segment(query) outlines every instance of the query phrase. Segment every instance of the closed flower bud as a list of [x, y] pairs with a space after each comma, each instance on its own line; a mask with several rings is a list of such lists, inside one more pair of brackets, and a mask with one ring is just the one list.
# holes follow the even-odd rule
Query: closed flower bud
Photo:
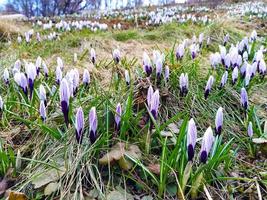
[[169, 75], [170, 73], [169, 68], [166, 64], [165, 69], [165, 79], [167, 83], [169, 80]]
[[62, 75], [62, 71], [60, 66], [57, 66], [56, 69], [56, 83], [59, 84], [61, 83]]
[[69, 103], [70, 95], [69, 86], [67, 80], [64, 78], [63, 78], [60, 84], [60, 95], [61, 107], [64, 117], [65, 122], [68, 127], [69, 120], [68, 116], [69, 112]]
[[43, 60], [42, 65], [44, 74], [47, 79], [49, 72], [49, 71], [47, 66], [45, 62]]
[[39, 55], [36, 61], [36, 65], [35, 63], [36, 67], [37, 76], [39, 76], [41, 66], [42, 62], [42, 59]]
[[5, 67], [3, 76], [5, 84], [9, 84], [9, 72], [7, 68], [6, 69]]
[[120, 103], [118, 103], [116, 107], [115, 121], [116, 125], [116, 130], [119, 131], [120, 129], [121, 122], [122, 108]]
[[94, 65], [96, 62], [96, 53], [94, 49], [92, 48], [91, 47], [90, 54], [91, 61]]
[[28, 93], [28, 82], [26, 77], [24, 73], [21, 73], [19, 72], [15, 74], [14, 79], [16, 83], [20, 86], [23, 91], [26, 97]]
[[129, 71], [127, 70], [125, 70], [125, 80], [128, 87], [130, 84], [130, 78]]
[[229, 72], [225, 71], [222, 77], [220, 85], [220, 88], [223, 88], [227, 82], [228, 77], [228, 73]]
[[178, 60], [182, 59], [184, 55], [185, 49], [183, 44], [181, 44], [177, 47], [176, 52], [176, 56], [177, 60]]
[[187, 144], [188, 160], [191, 161], [192, 161], [194, 156], [194, 149], [196, 144], [197, 134], [197, 129], [194, 121], [193, 118], [191, 118], [188, 124], [187, 137]]
[[207, 162], [209, 153], [213, 145], [214, 139], [215, 141], [211, 127], [209, 127], [206, 131], [203, 137], [202, 142], [200, 153], [200, 160], [202, 163], [206, 163]]
[[42, 102], [43, 100], [46, 107], [47, 104], [46, 97], [46, 91], [43, 85], [41, 84], [39, 88], [39, 98]]
[[253, 128], [251, 120], [248, 125], [247, 132], [248, 135], [251, 139], [253, 136]]
[[150, 59], [146, 52], [144, 52], [143, 57], [143, 66], [144, 72], [148, 75], [146, 76], [150, 76], [152, 72], [152, 67]]
[[37, 75], [37, 73], [36, 68], [34, 64], [30, 63], [31, 64], [26, 64], [26, 72], [28, 80], [28, 83], [30, 91], [30, 99], [32, 98], [34, 87], [34, 81]]
[[156, 65], [156, 75], [159, 80], [162, 72], [162, 70], [163, 64], [161, 58], [159, 58], [158, 60], [157, 58]]
[[248, 109], [248, 97], [247, 92], [245, 88], [242, 88], [241, 91], [241, 103], [242, 107], [246, 110]]
[[89, 114], [89, 137], [92, 144], [96, 141], [97, 137], [97, 127], [98, 123], [97, 121], [96, 108], [94, 107], [92, 107]]
[[188, 78], [188, 74], [186, 73], [187, 74], [182, 73], [180, 76], [179, 80], [180, 86], [180, 92], [182, 96], [186, 96], [188, 92], [189, 85]]
[[205, 88], [205, 91], [204, 96], [206, 100], [208, 96], [211, 91], [213, 83], [214, 83], [214, 77], [211, 75], [208, 80]]
[[154, 119], [156, 120], [158, 115], [159, 103], [159, 98], [160, 98], [159, 94], [159, 90], [156, 90], [153, 94], [151, 98], [150, 107], [150, 111]]
[[79, 144], [82, 143], [83, 136], [84, 126], [84, 115], [83, 111], [81, 107], [79, 107], [77, 111], [75, 121], [76, 139]]
[[41, 118], [43, 122], [46, 120], [46, 109], [44, 101], [40, 101], [40, 106], [39, 110]]
[[220, 107], [217, 112], [216, 114], [215, 123], [215, 131], [217, 135], [220, 135], [222, 130], [223, 122], [223, 109], [224, 108]]
[[89, 85], [90, 81], [90, 74], [88, 70], [86, 69], [84, 69], [83, 76], [83, 84], [87, 86]]
[[239, 74], [238, 69], [238, 67], [235, 67], [232, 73], [232, 84], [234, 85], [236, 82], [238, 78], [238, 72]]
[[57, 57], [57, 67], [59, 67], [62, 71], [64, 68], [63, 60], [59, 57]]
[[2, 97], [0, 95], [0, 112], [3, 111], [4, 103]]
[[113, 52], [113, 58], [116, 64], [118, 64], [120, 60], [121, 55], [119, 50], [117, 49], [116, 48]]

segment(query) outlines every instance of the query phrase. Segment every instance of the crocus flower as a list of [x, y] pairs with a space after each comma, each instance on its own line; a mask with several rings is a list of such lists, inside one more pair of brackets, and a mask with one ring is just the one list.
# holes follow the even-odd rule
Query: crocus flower
[[228, 55], [227, 53], [224, 59], [224, 65], [226, 69], [229, 69], [231, 65], [231, 56], [228, 52]]
[[251, 120], [248, 125], [247, 132], [247, 133], [250, 138], [252, 138], [253, 134], [253, 128]]
[[165, 79], [167, 83], [169, 79], [170, 70], [169, 72], [169, 68], [166, 64], [165, 69]]
[[248, 55], [247, 51], [244, 51], [243, 56], [242, 56], [244, 61], [248, 61]]
[[73, 90], [74, 94], [76, 94], [78, 90], [79, 84], [79, 72], [76, 68], [72, 70], [73, 77], [72, 82], [73, 80]]
[[56, 68], [56, 83], [59, 84], [60, 84], [62, 77], [62, 71], [60, 66], [58, 65]]
[[150, 59], [146, 52], [144, 52], [143, 55], [143, 67], [144, 71], [147, 75], [149, 77], [151, 75], [152, 71], [152, 67]]
[[28, 93], [28, 84], [27, 79], [24, 73], [21, 73], [19, 72], [15, 74], [14, 79], [16, 83], [20, 86], [23, 91], [26, 97]]
[[36, 65], [35, 63], [36, 67], [37, 76], [39, 76], [41, 66], [42, 62], [42, 59], [39, 55], [36, 60]]
[[225, 58], [227, 54], [226, 48], [223, 46], [219, 45], [220, 52], [220, 56], [222, 65], [226, 66], [225, 65]]
[[238, 69], [238, 67], [235, 67], [232, 73], [232, 84], [234, 85], [236, 82], [238, 78], [238, 72], [239, 74]]
[[125, 80], [128, 87], [130, 84], [130, 78], [129, 71], [127, 70], [125, 70]]
[[228, 73], [229, 72], [225, 71], [221, 79], [220, 85], [220, 89], [221, 87], [222, 89], [227, 82], [228, 77]]
[[148, 89], [147, 96], [147, 102], [149, 109], [150, 107], [150, 105], [152, 97], [154, 92], [152, 86], [150, 85]]
[[210, 61], [211, 65], [215, 70], [216, 68], [216, 66], [220, 64], [221, 60], [221, 57], [219, 53], [217, 52], [215, 53], [210, 55]]
[[197, 129], [194, 121], [193, 118], [191, 118], [188, 124], [187, 137], [187, 144], [188, 160], [191, 161], [192, 161], [194, 156], [194, 149], [196, 144], [197, 134]]
[[206, 131], [203, 137], [202, 142], [200, 153], [200, 160], [202, 163], [206, 163], [208, 158], [209, 153], [212, 147], [214, 140], [215, 140], [213, 134], [211, 127], [209, 127]]
[[121, 122], [122, 108], [120, 103], [118, 103], [116, 107], [115, 121], [116, 125], [116, 130], [119, 131], [120, 129]]
[[241, 104], [244, 109], [247, 110], [248, 106], [248, 97], [247, 92], [245, 88], [242, 88], [241, 91]]
[[223, 122], [223, 109], [224, 108], [220, 107], [217, 112], [216, 114], [215, 123], [215, 131], [217, 135], [220, 135], [222, 130]]
[[253, 70], [251, 65], [249, 64], [246, 65], [245, 81], [245, 86], [248, 86], [250, 81], [252, 77], [252, 70]]
[[3, 111], [3, 105], [4, 105], [2, 97], [0, 95], [0, 111]]
[[226, 34], [224, 38], [223, 45], [226, 46], [227, 42], [228, 42], [230, 37], [229, 34]]
[[116, 48], [113, 52], [113, 58], [116, 64], [118, 64], [120, 60], [121, 54], [120, 56], [120, 51], [117, 49]]
[[159, 80], [161, 75], [162, 71], [162, 68], [163, 64], [161, 58], [158, 58], [156, 62], [156, 75]]
[[190, 51], [191, 53], [192, 59], [195, 59], [197, 55], [198, 50], [198, 46], [196, 44], [192, 44], [190, 47]]
[[36, 67], [31, 63], [30, 64], [26, 64], [26, 72], [28, 80], [28, 83], [30, 91], [30, 98], [31, 100], [32, 96], [34, 88], [34, 81], [37, 75]]
[[96, 108], [94, 107], [92, 107], [89, 114], [89, 136], [91, 143], [94, 143], [96, 141], [97, 137], [97, 126], [98, 122], [97, 121]]
[[69, 103], [70, 95], [69, 86], [67, 80], [64, 78], [63, 78], [60, 84], [60, 95], [61, 107], [64, 117], [65, 122], [68, 127], [69, 120], [68, 116], [69, 110]]
[[240, 73], [243, 79], [245, 77], [246, 73], [246, 69], [248, 64], [246, 60], [242, 65], [240, 69]]
[[184, 46], [185, 45], [181, 44], [177, 47], [176, 52], [176, 56], [177, 60], [179, 60], [183, 58], [184, 54], [185, 51]]
[[157, 64], [157, 60], [162, 58], [162, 56], [160, 52], [161, 51], [155, 50], [153, 50], [153, 64], [156, 65]]
[[84, 69], [83, 76], [83, 84], [87, 86], [89, 85], [90, 81], [90, 74], [88, 70], [86, 69]]
[[90, 54], [91, 61], [94, 65], [96, 61], [96, 53], [94, 49], [92, 48], [91, 47]]
[[17, 74], [15, 73], [20, 72], [21, 66], [21, 62], [22, 61], [18, 60], [14, 63], [13, 71], [12, 69], [13, 74]]
[[79, 107], [76, 114], [75, 122], [75, 126], [76, 132], [75, 130], [76, 135], [76, 139], [78, 143], [82, 143], [83, 134], [84, 128], [84, 115], [83, 111], [81, 107]]
[[265, 59], [261, 59], [259, 63], [259, 73], [264, 76], [266, 73], [266, 64], [264, 60]]
[[180, 92], [182, 96], [185, 96], [188, 92], [189, 85], [188, 78], [188, 74], [186, 73], [187, 74], [182, 73], [180, 76], [179, 80], [180, 84]]
[[200, 33], [199, 36], [199, 40], [198, 43], [199, 41], [199, 46], [202, 47], [204, 37], [204, 33]]
[[46, 95], [46, 91], [43, 85], [41, 84], [39, 88], [39, 98], [41, 101], [45, 101], [44, 102], [45, 107], [47, 104]]
[[9, 84], [9, 72], [7, 68], [6, 69], [5, 67], [3, 76], [5, 84]]
[[159, 103], [159, 98], [160, 98], [159, 94], [159, 90], [156, 90], [153, 94], [151, 98], [150, 107], [150, 111], [154, 119], [156, 120], [158, 115]]
[[45, 62], [42, 62], [43, 71], [46, 78], [48, 77], [49, 71], [47, 66]]
[[40, 106], [39, 110], [41, 118], [43, 122], [46, 120], [46, 109], [44, 101], [40, 101]]
[[64, 67], [63, 60], [59, 57], [57, 57], [57, 67], [59, 67], [62, 71]]
[[206, 100], [208, 96], [211, 91], [213, 83], [214, 83], [214, 77], [211, 75], [208, 80], [205, 88], [205, 91], [204, 96]]
[[254, 41], [252, 42], [256, 41], [257, 37], [257, 34], [256, 30], [253, 30], [250, 37], [251, 41]]

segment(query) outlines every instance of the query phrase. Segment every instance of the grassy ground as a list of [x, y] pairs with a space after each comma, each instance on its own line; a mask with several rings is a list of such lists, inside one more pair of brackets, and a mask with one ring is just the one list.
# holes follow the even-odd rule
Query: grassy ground
[[[264, 133], [263, 128], [266, 117], [266, 98], [260, 91], [266, 91], [266, 79], [254, 78], [248, 90], [251, 107], [246, 115], [240, 105], [240, 90], [243, 84], [241, 78], [234, 87], [229, 83], [222, 89], [218, 89], [220, 79], [224, 71], [222, 67], [215, 71], [210, 69], [209, 56], [211, 52], [219, 51], [218, 44], [222, 43], [224, 34], [229, 33], [231, 37], [230, 42], [236, 43], [249, 33], [234, 21], [219, 21], [205, 26], [190, 23], [180, 25], [173, 23], [153, 28], [93, 33], [86, 30], [68, 33], [60, 33], [60, 40], [40, 43], [22, 44], [3, 44], [0, 55], [1, 73], [4, 67], [10, 68], [17, 59], [35, 62], [39, 55], [47, 62], [51, 72], [47, 81], [42, 75], [35, 84], [36, 90], [32, 101], [27, 100], [18, 92], [16, 84], [12, 81], [10, 86], [1, 84], [0, 93], [6, 103], [0, 127], [3, 151], [9, 156], [12, 174], [6, 177], [9, 181], [14, 179], [12, 190], [23, 192], [31, 199], [106, 199], [174, 199], [207, 198], [209, 193], [214, 199], [236, 199], [267, 197], [266, 158], [259, 150], [259, 146], [252, 143], [247, 136], [247, 126], [248, 120], [253, 122], [255, 137], [259, 137]], [[39, 103], [37, 93], [40, 83], [44, 84], [48, 91], [55, 83], [54, 71], [57, 55], [62, 58], [66, 66], [65, 71], [76, 67], [81, 71], [87, 67], [91, 74], [91, 83], [88, 89], [81, 85], [75, 98], [71, 98], [70, 118], [71, 123], [68, 127], [64, 125], [58, 92], [48, 97], [47, 120], [44, 124], [40, 119], [38, 111]], [[166, 64], [170, 67], [171, 74], [168, 84], [163, 79], [159, 85], [153, 75], [150, 80], [151, 84], [160, 90], [161, 102], [158, 120], [143, 125], [143, 121], [149, 116], [144, 103], [147, 88], [150, 84], [142, 73], [141, 58], [144, 50], [151, 52], [155, 48], [166, 54]], [[197, 141], [194, 163], [187, 163], [185, 134], [188, 120], [194, 118], [197, 126], [198, 138], [202, 137], [208, 126], [214, 127], [215, 115], [219, 107], [223, 107], [225, 116], [222, 135], [216, 138], [216, 144], [209, 162], [204, 165], [199, 163], [198, 154], [201, 142]], [[212, 38], [212, 44], [208, 48], [205, 44], [196, 60], [192, 60], [188, 51], [181, 62], [174, 58], [173, 47], [186, 38], [190, 38], [202, 32]], [[80, 145], [76, 143], [74, 126], [76, 109], [81, 105], [85, 115], [85, 129], [84, 142]], [[88, 114], [93, 105], [97, 110], [99, 139], [91, 145], [88, 138]], [[181, 73], [189, 73], [189, 92], [186, 97], [181, 97], [179, 89], [179, 77]], [[114, 115], [116, 103], [121, 103], [123, 109], [122, 124], [120, 132], [114, 131]], [[204, 89], [209, 75], [214, 75], [216, 81], [208, 99], [204, 100]], [[118, 66], [113, 63], [111, 53], [116, 46], [122, 50], [123, 58]], [[95, 48], [97, 53], [97, 64], [94, 68], [87, 57], [91, 46]], [[125, 68], [131, 71], [131, 86], [127, 87], [123, 76]], [[73, 63], [73, 52], [78, 53], [78, 63]], [[107, 154], [114, 160], [98, 160]], [[7, 146], [15, 152], [15, 156], [7, 151]], [[2, 168], [1, 174], [7, 174], [7, 169]], [[262, 44], [267, 45], [263, 42], [257, 42], [257, 49]], [[162, 132], [168, 133], [170, 137], [163, 137]], [[154, 123], [154, 129], [150, 130], [151, 123]]]

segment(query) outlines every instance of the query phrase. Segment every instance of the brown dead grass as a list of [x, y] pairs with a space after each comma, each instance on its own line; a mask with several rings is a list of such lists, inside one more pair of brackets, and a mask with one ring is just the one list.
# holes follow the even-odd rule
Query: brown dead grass
[[24, 34], [25, 31], [28, 30], [28, 27], [24, 25], [20, 24], [20, 23], [13, 20], [3, 19], [1, 19], [0, 22], [0, 41], [8, 41], [12, 39], [10, 38], [14, 38], [20, 35]]

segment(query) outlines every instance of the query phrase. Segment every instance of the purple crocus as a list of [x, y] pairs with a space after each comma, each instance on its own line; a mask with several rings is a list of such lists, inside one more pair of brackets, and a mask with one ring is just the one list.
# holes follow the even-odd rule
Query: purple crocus
[[46, 107], [44, 101], [40, 101], [40, 106], [39, 110], [41, 118], [43, 122], [46, 121]]
[[232, 74], [232, 83], [234, 86], [237, 81], [238, 77], [238, 75], [239, 71], [237, 66], [236, 66], [233, 71]]
[[64, 65], [63, 60], [59, 57], [57, 57], [57, 67], [59, 67], [62, 71], [64, 67]]
[[220, 107], [217, 112], [216, 114], [215, 123], [215, 131], [216, 135], [220, 135], [222, 130], [223, 122], [223, 109], [224, 108]]
[[47, 66], [45, 62], [42, 62], [43, 71], [46, 78], [48, 77], [49, 71]]
[[250, 138], [252, 138], [253, 134], [253, 128], [251, 120], [248, 125], [247, 132], [247, 133]]
[[180, 92], [182, 96], [186, 96], [186, 95], [188, 92], [189, 85], [188, 78], [188, 74], [186, 73], [187, 74], [182, 73], [180, 76], [179, 80], [180, 86]]
[[130, 84], [130, 78], [129, 71], [127, 70], [125, 70], [125, 77], [126, 85], [129, 86]]
[[146, 52], [144, 52], [143, 57], [143, 67], [144, 71], [147, 75], [148, 78], [150, 76], [152, 72], [152, 68], [151, 61], [149, 57]]
[[209, 127], [206, 131], [203, 137], [202, 142], [200, 153], [200, 162], [205, 163], [207, 162], [208, 156], [213, 144], [214, 140], [215, 140], [213, 134], [211, 127]]
[[245, 80], [245, 86], [248, 86], [250, 81], [252, 77], [252, 72], [253, 68], [252, 70], [252, 65], [248, 64], [246, 65]]
[[226, 48], [223, 46], [219, 45], [220, 53], [220, 57], [222, 65], [226, 66], [225, 65], [225, 58], [227, 54]]
[[194, 154], [194, 149], [196, 144], [197, 134], [197, 129], [194, 121], [193, 118], [191, 118], [188, 124], [187, 137], [187, 146], [188, 160], [191, 161], [193, 160]]
[[92, 144], [96, 141], [97, 137], [97, 126], [98, 124], [97, 119], [96, 108], [94, 107], [92, 107], [89, 114], [89, 137]]
[[83, 84], [86, 86], [88, 86], [90, 82], [90, 74], [88, 70], [86, 69], [84, 69], [83, 76]]
[[190, 47], [190, 50], [193, 61], [197, 56], [197, 54], [199, 47], [198, 49], [198, 45], [194, 44], [193, 43]]
[[168, 66], [166, 64], [165, 69], [165, 76], [164, 76], [167, 83], [169, 81], [169, 77], [170, 71]]
[[2, 97], [0, 95], [0, 112], [3, 111], [4, 102], [3, 101]]
[[84, 115], [83, 111], [81, 107], [79, 107], [76, 114], [75, 123], [75, 127], [76, 131], [75, 129], [76, 139], [79, 144], [83, 143], [82, 142], [83, 137], [84, 125]]
[[69, 120], [68, 116], [69, 112], [69, 106], [70, 92], [68, 83], [66, 79], [64, 78], [63, 78], [60, 84], [60, 95], [61, 107], [64, 117], [65, 122], [68, 127]]
[[220, 89], [221, 87], [222, 89], [227, 82], [228, 77], [228, 73], [229, 72], [225, 71], [221, 79], [220, 85]]
[[153, 94], [151, 99], [150, 106], [150, 111], [154, 119], [156, 120], [158, 115], [159, 103], [159, 98], [160, 98], [159, 94], [159, 90], [156, 90]]
[[214, 77], [211, 75], [208, 80], [206, 85], [204, 95], [204, 96], [206, 100], [208, 96], [211, 91], [213, 83], [214, 83]]
[[147, 96], [147, 104], [150, 109], [150, 105], [151, 101], [154, 91], [152, 86], [150, 85], [148, 89]]
[[9, 82], [9, 72], [7, 68], [6, 69], [5, 67], [3, 76], [5, 84], [7, 84], [8, 86]]
[[266, 69], [266, 64], [264, 60], [265, 59], [261, 59], [259, 62], [259, 74], [263, 76], [266, 75], [267, 70]]
[[225, 47], [228, 41], [229, 41], [230, 35], [228, 34], [226, 34], [224, 38], [223, 44]]
[[120, 51], [117, 49], [116, 48], [113, 52], [113, 58], [116, 64], [118, 64], [120, 60], [121, 56]]
[[39, 55], [36, 60], [36, 65], [35, 63], [36, 67], [37, 76], [39, 76], [41, 66], [42, 62], [42, 59]]
[[119, 131], [120, 130], [121, 122], [122, 108], [120, 103], [118, 103], [116, 107], [115, 121], [116, 125], [116, 130]]
[[26, 97], [28, 93], [28, 84], [27, 79], [24, 73], [17, 72], [14, 77], [15, 82], [20, 86], [23, 91], [25, 95]]
[[248, 109], [248, 97], [246, 89], [243, 87], [241, 90], [241, 103], [242, 107], [246, 110]]
[[156, 73], [157, 79], [161, 79], [160, 78], [162, 71], [163, 63], [161, 58], [158, 58], [156, 62]]
[[91, 47], [90, 54], [91, 61], [94, 65], [96, 61], [96, 53], [94, 49], [92, 48]]
[[221, 57], [219, 53], [217, 52], [215, 53], [210, 55], [210, 62], [213, 69], [216, 69], [217, 65], [219, 65], [221, 61]]
[[185, 49], [183, 44], [179, 44], [179, 45], [176, 50], [176, 59], [178, 60], [182, 59], [184, 55]]
[[45, 107], [47, 104], [46, 95], [46, 91], [43, 85], [41, 84], [39, 88], [39, 98], [41, 101], [45, 101], [44, 102]]
[[34, 87], [34, 81], [37, 75], [36, 70], [36, 68], [34, 64], [30, 63], [31, 64], [27, 64], [26, 67], [26, 72], [28, 80], [28, 82], [30, 93], [30, 99], [32, 98]]
[[56, 68], [56, 83], [59, 85], [61, 81], [62, 77], [62, 71], [60, 66], [58, 65]]

